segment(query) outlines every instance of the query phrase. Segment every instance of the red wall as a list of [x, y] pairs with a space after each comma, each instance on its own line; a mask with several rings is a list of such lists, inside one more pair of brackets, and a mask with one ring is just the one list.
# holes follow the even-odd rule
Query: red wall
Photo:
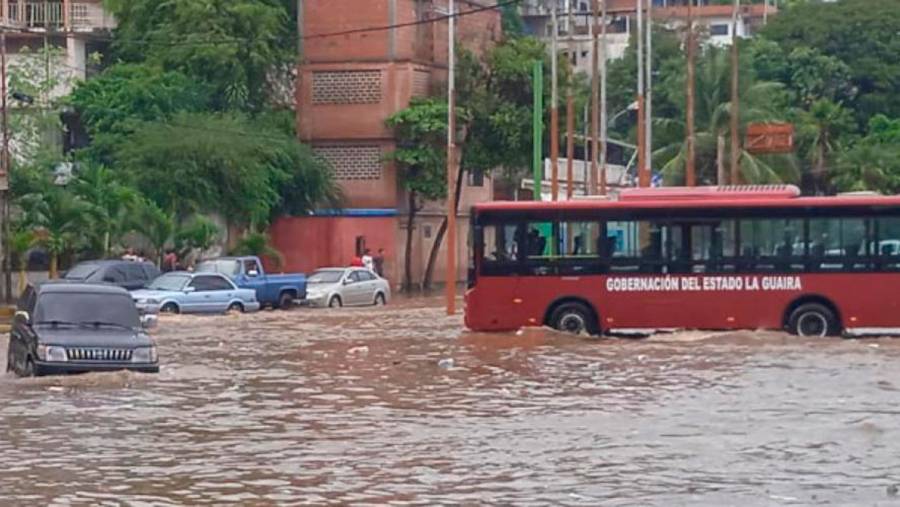
[[270, 230], [273, 245], [284, 255], [285, 264], [282, 269], [287, 272], [299, 272], [308, 273], [318, 268], [349, 265], [355, 253], [355, 240], [357, 236], [365, 236], [367, 246], [375, 254], [379, 248], [385, 248], [385, 277], [390, 280], [398, 280], [394, 274], [398, 273], [396, 249], [397, 221], [396, 217], [284, 217], [276, 220]]

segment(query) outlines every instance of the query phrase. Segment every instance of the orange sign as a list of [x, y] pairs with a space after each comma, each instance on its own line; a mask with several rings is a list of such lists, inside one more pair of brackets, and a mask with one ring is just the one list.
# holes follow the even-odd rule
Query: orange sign
[[793, 151], [794, 147], [794, 125], [787, 123], [752, 123], [747, 126], [746, 135], [744, 146], [747, 151], [754, 154], [764, 154], [789, 153]]

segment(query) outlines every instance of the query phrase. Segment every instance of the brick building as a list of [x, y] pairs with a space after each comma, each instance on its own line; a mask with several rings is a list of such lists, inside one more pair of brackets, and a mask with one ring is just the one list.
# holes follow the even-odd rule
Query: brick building
[[[394, 165], [385, 158], [395, 147], [394, 135], [384, 122], [391, 114], [406, 107], [412, 98], [445, 90], [447, 54], [447, 21], [426, 22], [446, 12], [447, 0], [330, 0], [326, 2], [301, 0], [300, 25], [303, 36], [303, 60], [297, 92], [297, 121], [299, 137], [330, 163], [346, 198], [343, 210], [323, 210], [309, 217], [281, 218], [272, 227], [273, 243], [285, 254], [285, 269], [307, 271], [330, 265], [346, 265], [355, 253], [362, 248], [387, 250], [386, 276], [395, 283], [402, 277], [403, 255], [407, 231], [406, 223], [407, 199]], [[502, 36], [500, 13], [493, 9], [458, 18], [457, 42], [479, 52], [490, 46]], [[421, 211], [414, 229], [414, 280], [420, 280], [432, 242], [445, 212], [442, 203], [431, 203]], [[466, 211], [472, 202], [490, 199], [492, 192], [490, 179], [474, 178], [463, 185], [458, 249], [461, 262], [459, 278], [466, 276]], [[457, 11], [462, 12], [489, 5], [489, 0], [457, 0]], [[354, 30], [417, 23], [406, 27], [358, 32]], [[437, 267], [442, 270], [443, 254]]]

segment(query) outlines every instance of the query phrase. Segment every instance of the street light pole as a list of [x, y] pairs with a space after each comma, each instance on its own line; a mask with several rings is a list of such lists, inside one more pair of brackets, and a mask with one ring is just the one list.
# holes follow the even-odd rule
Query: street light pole
[[687, 15], [688, 19], [687, 26], [687, 45], [686, 98], [686, 146], [685, 181], [686, 186], [691, 187], [696, 186], [695, 149], [695, 128], [694, 124], [695, 94], [695, 41], [693, 11], [693, 0], [688, 0]]
[[606, 195], [608, 190], [607, 186], [607, 141], [608, 137], [607, 118], [607, 52], [608, 48], [607, 31], [607, 0], [603, 0], [601, 11], [600, 26], [601, 41], [599, 57], [600, 63], [600, 93], [599, 97], [600, 105], [599, 117], [600, 143], [599, 155], [600, 159], [601, 189], [601, 195]]
[[558, 90], [558, 34], [559, 28], [558, 21], [556, 0], [552, 0], [553, 5], [551, 6], [552, 26], [553, 30], [551, 48], [551, 129], [550, 137], [551, 161], [551, 199], [557, 202], [559, 195], [558, 161], [559, 153], [559, 125]]
[[590, 28], [592, 42], [591, 59], [591, 137], [592, 141], [591, 146], [591, 162], [586, 195], [595, 195], [597, 188], [598, 157], [599, 147], [599, 93], [599, 75], [598, 62], [599, 42], [597, 30], [597, 25], [599, 10], [598, 3], [602, 0], [592, 0], [592, 12]]
[[456, 256], [457, 238], [455, 204], [455, 195], [456, 151], [455, 146], [456, 126], [455, 103], [455, 4], [454, 0], [448, 0], [449, 7], [448, 22], [448, 128], [446, 161], [447, 173], [447, 252], [445, 282], [446, 309], [447, 315], [455, 315], [456, 291]]
[[0, 173], [0, 192], [2, 192], [2, 233], [4, 281], [4, 293], [7, 303], [13, 302], [11, 269], [10, 228], [10, 195], [9, 188], [10, 162], [10, 142], [7, 81], [7, 50], [6, 29], [4, 25], [0, 29], [0, 98], [0, 107], [2, 107], [2, 153], [0, 153], [0, 165], [2, 165], [2, 173]]
[[740, 183], [740, 150], [739, 127], [739, 62], [738, 39], [737, 33], [738, 25], [738, 14], [740, 7], [740, 0], [734, 0], [734, 6], [732, 18], [732, 36], [731, 59], [732, 71], [731, 94], [731, 165], [730, 185], [736, 185]]
[[652, 155], [653, 150], [652, 127], [652, 83], [653, 79], [652, 46], [652, 0], [646, 0], [647, 4], [646, 31], [646, 86], [645, 93], [646, 97], [645, 102], [645, 162], [647, 165], [647, 178], [652, 179], [653, 160]]

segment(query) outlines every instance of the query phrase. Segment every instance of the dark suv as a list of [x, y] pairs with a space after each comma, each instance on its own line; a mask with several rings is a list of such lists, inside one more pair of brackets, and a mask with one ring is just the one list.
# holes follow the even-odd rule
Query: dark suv
[[98, 260], [96, 261], [86, 261], [78, 264], [68, 271], [63, 278], [67, 280], [88, 283], [106, 283], [116, 285], [130, 291], [140, 289], [160, 275], [160, 271], [152, 263], [120, 260]]
[[7, 358], [7, 371], [12, 371], [21, 376], [36, 376], [61, 373], [76, 373], [92, 371], [128, 370], [152, 373], [159, 372], [156, 344], [144, 329], [155, 324], [155, 315], [140, 316], [129, 293], [122, 288], [103, 285], [95, 285], [58, 281], [27, 288], [20, 299], [11, 330]]

